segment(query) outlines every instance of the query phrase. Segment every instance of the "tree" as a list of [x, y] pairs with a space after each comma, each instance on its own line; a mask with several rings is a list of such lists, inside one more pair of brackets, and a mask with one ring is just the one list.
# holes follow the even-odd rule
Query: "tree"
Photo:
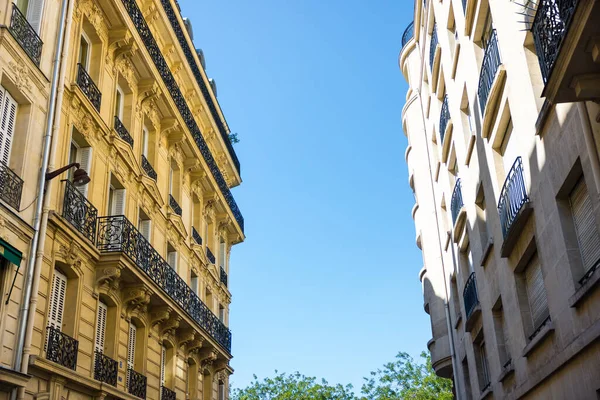
[[365, 379], [361, 392], [364, 400], [398, 400], [405, 399], [428, 400], [453, 400], [452, 387], [452, 380], [441, 378], [436, 375], [431, 365], [430, 355], [425, 352], [420, 353], [425, 363], [415, 362], [407, 353], [399, 352], [394, 361], [387, 364], [381, 369], [371, 373], [370, 377]]
[[228, 136], [229, 139], [232, 144], [235, 144], [240, 142], [240, 140], [237, 133], [230, 133]]

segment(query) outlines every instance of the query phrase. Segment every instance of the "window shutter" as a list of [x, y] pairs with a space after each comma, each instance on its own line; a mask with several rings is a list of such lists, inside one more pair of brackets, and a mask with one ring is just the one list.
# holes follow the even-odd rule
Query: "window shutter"
[[196, 276], [192, 276], [191, 279], [191, 288], [194, 294], [195, 293], [197, 296], [198, 292], [198, 277]]
[[529, 263], [529, 264], [525, 272], [526, 278], [527, 295], [534, 329], [538, 328], [544, 321], [548, 315], [548, 306], [541, 266], [537, 254], [536, 254]]
[[600, 259], [600, 236], [598, 232], [591, 201], [584, 179], [582, 178], [577, 184], [570, 195], [570, 200], [576, 233], [582, 258], [583, 267], [585, 272], [589, 271]]
[[140, 220], [139, 227], [140, 232], [144, 238], [145, 237], [149, 242], [151, 239], [151, 220]]
[[125, 213], [125, 194], [126, 190], [124, 189], [116, 189], [113, 191], [113, 195], [112, 208], [113, 208], [112, 213], [113, 216], [124, 215]]
[[175, 251], [171, 251], [173, 252], [169, 252], [167, 258], [168, 258], [167, 263], [168, 261], [169, 266], [175, 270], [177, 270], [177, 252]]
[[225, 386], [224, 382], [219, 382], [218, 391], [218, 396], [219, 400], [225, 400]]
[[136, 342], [136, 337], [137, 329], [135, 325], [131, 324], [129, 326], [129, 340], [128, 344], [127, 363], [127, 370], [128, 368], [127, 377], [127, 387], [129, 382], [129, 371], [134, 369], [135, 352]]
[[[93, 148], [91, 147], [85, 147], [83, 148], [79, 148], [77, 152], [77, 162], [80, 164], [80, 168], [86, 171], [90, 176], [91, 172], [91, 164], [92, 160]], [[87, 197], [89, 184], [85, 184], [87, 185], [76, 187], [83, 195]]]
[[67, 279], [65, 275], [54, 269], [52, 288], [50, 299], [49, 318], [48, 325], [62, 331], [62, 325], [64, 306], [67, 284]]
[[166, 353], [166, 348], [163, 346], [161, 346], [161, 352], [160, 381], [161, 386], [165, 386], [165, 373]]
[[0, 104], [2, 104], [0, 124], [0, 161], [8, 166], [10, 155], [10, 153], [15, 127], [17, 111], [17, 103], [7, 91], [3, 90], [3, 102], [0, 100]]
[[225, 252], [226, 247], [225, 243], [221, 241], [220, 243], [219, 254], [219, 263], [221, 267], [225, 268], [225, 262], [226, 250]]
[[105, 336], [107, 313], [107, 305], [101, 301], [98, 303], [98, 307], [97, 322], [96, 331], [95, 350], [100, 353], [104, 353]]
[[27, 11], [27, 19], [38, 35], [40, 32], [42, 16], [44, 5], [44, 0], [30, 0]]
[[146, 158], [148, 155], [148, 139], [149, 133], [147, 128], [145, 127], [143, 127], [142, 138], [142, 153]]

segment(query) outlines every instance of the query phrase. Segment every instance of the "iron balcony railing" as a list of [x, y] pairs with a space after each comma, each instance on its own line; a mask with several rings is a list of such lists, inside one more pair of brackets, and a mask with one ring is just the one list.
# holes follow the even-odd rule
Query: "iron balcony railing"
[[176, 400], [176, 393], [172, 390], [164, 386], [161, 386], [161, 391], [160, 400]]
[[493, 83], [501, 62], [496, 30], [493, 30], [490, 38], [487, 44], [480, 74], [478, 88], [478, 93], [481, 111], [484, 112], [485, 108], [490, 92]]
[[192, 236], [197, 245], [202, 245], [202, 238], [201, 236], [195, 228], [196, 227], [192, 227]]
[[228, 284], [228, 276], [224, 268], [221, 265], [220, 270], [220, 280], [227, 288]]
[[440, 134], [441, 143], [443, 144], [445, 134], [448, 123], [450, 120], [450, 115], [448, 101], [448, 95], [445, 95], [444, 98], [440, 114], [440, 120], [439, 124]]
[[41, 56], [43, 43], [36, 31], [29, 23], [26, 18], [19, 9], [16, 4], [13, 3], [10, 25], [9, 31], [35, 65], [39, 67], [41, 60]]
[[201, 327], [225, 349], [231, 352], [231, 332], [200, 299], [177, 273], [168, 264], [126, 217], [122, 216], [108, 216], [98, 218], [97, 248], [102, 253], [122, 252], [126, 255], [159, 287], [177, 304]]
[[[197, 124], [192, 112], [189, 108], [183, 95], [173, 75], [152, 34], [144, 17], [135, 0], [121, 0], [144, 44], [177, 108], [210, 170], [219, 188], [242, 231], [244, 231], [244, 219], [226, 182]], [[173, 10], [168, 1], [161, 0], [170, 21], [173, 21]], [[185, 39], [183, 31], [176, 23], [173, 28], [180, 41]], [[191, 49], [183, 49], [187, 59], [194, 56], [190, 54]], [[206, 101], [210, 103], [208, 96]]]
[[114, 116], [114, 128], [117, 133], [118, 133], [119, 137], [129, 144], [133, 149], [134, 141], [130, 134], [121, 121], [118, 116]]
[[209, 247], [206, 247], [206, 253], [207, 257], [211, 264], [215, 264], [216, 262], [216, 261], [215, 257], [213, 253]]
[[461, 181], [459, 178], [456, 182], [452, 196], [451, 203], [451, 212], [452, 216], [453, 224], [456, 224], [457, 219], [461, 209], [464, 205], [462, 195]]
[[118, 362], [103, 354], [102, 352], [97, 351], [95, 352], [94, 375], [94, 379], [98, 381], [103, 382], [116, 387], [117, 386], [118, 370]]
[[175, 213], [176, 214], [180, 216], [182, 215], [182, 210], [178, 203], [172, 195], [169, 195], [169, 204], [171, 208]]
[[78, 67], [77, 80], [77, 84], [96, 109], [98, 111], [100, 111], [101, 99], [102, 96], [100, 91], [84, 67], [79, 62]]
[[405, 30], [402, 37], [402, 47], [404, 47], [414, 36], [414, 21], [412, 21]]
[[95, 243], [96, 228], [98, 215], [97, 210], [75, 186], [69, 180], [65, 180], [65, 191], [63, 203], [63, 217], [79, 232], [93, 243]]
[[469, 319], [476, 307], [479, 303], [477, 289], [476, 284], [475, 273], [473, 272], [469, 277], [465, 285], [463, 293], [463, 297], [466, 315], [466, 319]]
[[133, 369], [129, 368], [127, 372], [127, 389], [129, 393], [137, 397], [142, 399], [146, 399], [147, 377], [137, 372]]
[[463, 12], [466, 16], [467, 3], [467, 0], [462, 0]]
[[502, 231], [505, 239], [513, 223], [516, 219], [521, 209], [529, 200], [524, 181], [522, 161], [521, 157], [517, 157], [512, 167], [507, 176], [502, 189], [498, 205], [498, 211], [500, 216]]
[[52, 326], [48, 326], [47, 329], [48, 338], [46, 352], [46, 358], [51, 361], [70, 369], [75, 370], [77, 365], [78, 345], [78, 341], [71, 337], [63, 333], [58, 329]]
[[141, 159], [142, 161], [142, 168], [148, 177], [156, 181], [157, 179], [157, 174], [156, 172], [148, 160], [146, 156], [142, 155]]
[[580, 0], [539, 0], [537, 11], [531, 29], [544, 83], [547, 83], [567, 32], [578, 4]]
[[211, 115], [228, 150], [238, 174], [241, 174], [240, 163], [229, 138], [228, 131], [218, 112], [216, 105], [211, 96], [207, 85], [202, 76], [199, 65], [196, 61], [195, 54], [195, 49], [191, 48], [188, 43], [183, 29], [180, 25], [175, 12], [172, 7], [170, 0], [161, 0], [162, 5], [176, 36], [203, 96], [207, 103]]
[[437, 27], [437, 23], [434, 23], [433, 30], [431, 35], [430, 50], [430, 68], [433, 73], [433, 68], [435, 56], [435, 52], [438, 44]]
[[4, 163], [0, 162], [0, 199], [1, 199], [16, 210], [19, 211], [20, 207], [23, 184], [23, 180]]

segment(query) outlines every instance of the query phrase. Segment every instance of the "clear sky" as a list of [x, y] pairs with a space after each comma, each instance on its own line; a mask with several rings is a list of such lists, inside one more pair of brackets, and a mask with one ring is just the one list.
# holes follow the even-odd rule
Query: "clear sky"
[[254, 373], [261, 377], [273, 375], [274, 370], [301, 373], [360, 388], [362, 377], [391, 359], [400, 350], [417, 357], [431, 337], [429, 318], [423, 311], [423, 300], [418, 273], [423, 265], [410, 212], [415, 201], [409, 188], [404, 155], [406, 143], [400, 120], [407, 86], [397, 65], [402, 33], [412, 19], [413, 0], [346, 1], [336, 0], [233, 0], [225, 1], [179, 0], [183, 15], [192, 19], [196, 47], [204, 49], [208, 76], [216, 79], [219, 99], [232, 132], [238, 132], [241, 142], [234, 146], [241, 162], [243, 185], [232, 190], [245, 218], [247, 240], [232, 249], [229, 286], [233, 294], [230, 323], [233, 334], [232, 386], [241, 388], [250, 382]]

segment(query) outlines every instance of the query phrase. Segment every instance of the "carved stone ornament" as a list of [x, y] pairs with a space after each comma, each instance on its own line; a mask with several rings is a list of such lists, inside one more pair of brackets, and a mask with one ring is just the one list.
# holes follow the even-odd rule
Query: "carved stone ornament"
[[160, 326], [162, 335], [168, 335], [172, 337], [175, 337], [176, 331], [180, 324], [182, 317], [176, 314], [171, 314], [168, 320], [164, 321]]
[[187, 347], [188, 351], [190, 354], [197, 353], [202, 347], [204, 342], [204, 338], [202, 336], [196, 335], [196, 337], [191, 341], [187, 343]]
[[206, 369], [212, 366], [215, 361], [217, 360], [218, 354], [216, 350], [212, 350], [208, 355], [208, 356], [201, 361], [201, 364], [202, 370]]
[[196, 335], [194, 331], [190, 329], [178, 333], [179, 343], [177, 344], [181, 347], [193, 342], [195, 338], [195, 334]]
[[14, 74], [14, 81], [19, 91], [24, 92], [31, 92], [32, 89], [31, 80], [30, 78], [32, 74], [27, 65], [22, 59], [19, 59], [17, 63], [11, 60], [9, 63], [10, 68]]
[[78, 98], [74, 95], [71, 101], [71, 110], [72, 120], [73, 124], [78, 131], [80, 133], [89, 141], [93, 141], [92, 139], [96, 137], [99, 130], [99, 127]]
[[149, 304], [152, 292], [149, 288], [144, 285], [140, 285], [138, 286], [134, 286], [128, 287], [123, 289], [122, 293], [122, 297], [123, 303], [126, 306], [128, 313], [135, 311], [142, 313], [146, 313], [148, 304]]
[[159, 307], [154, 307], [150, 314], [150, 319], [152, 327], [154, 327], [163, 323], [168, 320], [170, 316], [173, 311], [171, 307], [165, 306]]
[[96, 283], [98, 287], [103, 287], [109, 290], [119, 290], [121, 272], [122, 268], [115, 266], [105, 266], [103, 267], [98, 267], [96, 270]]
[[0, 216], [0, 238], [6, 241], [8, 241], [7, 228], [7, 224], [5, 219], [1, 214]]
[[215, 381], [216, 381], [220, 384], [225, 384], [227, 376], [227, 375], [224, 370], [217, 372], [215, 375]]
[[81, 246], [77, 243], [75, 241], [71, 241], [68, 246], [61, 244], [58, 251], [56, 255], [64, 261], [68, 265], [72, 267], [80, 267], [82, 262], [81, 255]]
[[101, 10], [93, 0], [80, 0], [76, 12], [76, 17], [79, 18], [83, 14], [95, 29], [97, 34], [106, 41], [108, 38], [108, 30], [105, 23], [104, 16]]

